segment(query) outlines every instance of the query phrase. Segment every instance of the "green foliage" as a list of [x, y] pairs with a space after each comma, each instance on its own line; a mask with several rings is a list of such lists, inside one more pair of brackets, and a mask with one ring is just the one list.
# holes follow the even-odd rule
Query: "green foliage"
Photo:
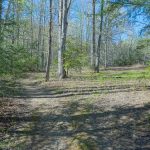
[[110, 5], [108, 9], [108, 12], [110, 12], [114, 10], [114, 9], [122, 6], [122, 8], [128, 8], [127, 16], [129, 21], [132, 22], [137, 21], [135, 22], [139, 21], [139, 15], [143, 15], [141, 16], [145, 19], [142, 20], [146, 20], [147, 23], [143, 22], [143, 27], [141, 31], [141, 33], [145, 34], [149, 34], [150, 32], [150, 4], [149, 0], [130, 0], [132, 1], [126, 0], [110, 0]]
[[144, 59], [144, 63], [148, 65], [149, 65], [150, 57], [150, 46], [149, 42], [150, 44], [150, 39], [146, 38], [142, 38], [144, 39], [140, 39], [137, 44], [137, 49], [142, 52], [145, 57]]
[[149, 42], [150, 44], [150, 39], [146, 38], [142, 38], [144, 39], [140, 39], [137, 44], [137, 49], [144, 51], [143, 52], [148, 54], [149, 52], [150, 46]]
[[136, 49], [136, 50], [128, 55], [126, 52], [122, 52], [121, 54], [117, 55], [119, 56], [115, 59], [114, 64], [117, 66], [126, 66], [135, 64], [142, 61], [143, 55], [141, 52], [142, 51], [140, 51]]
[[21, 73], [27, 71], [34, 70], [36, 66], [37, 60], [36, 58], [30, 56], [30, 54], [22, 45], [8, 44], [5, 43], [5, 47], [1, 42], [0, 49], [0, 54], [1, 52], [0, 59], [0, 74], [8, 74], [6, 73], [16, 74]]
[[84, 45], [82, 51], [79, 46], [75, 45], [77, 44], [73, 42], [75, 41], [70, 40], [68, 41], [67, 42], [67, 46], [66, 50], [64, 54], [64, 65], [66, 70], [68, 71], [70, 69], [80, 69], [84, 66], [87, 65], [88, 60], [87, 59], [87, 55], [88, 55], [86, 51], [85, 52], [85, 48]]
[[116, 57], [114, 60], [114, 65], [117, 66], [125, 66], [132, 65], [143, 62], [144, 60], [144, 54], [143, 50], [138, 48], [138, 46], [135, 46], [139, 44], [135, 44], [138, 42], [130, 43], [130, 41], [126, 41], [122, 43], [120, 43], [120, 48], [117, 50]]

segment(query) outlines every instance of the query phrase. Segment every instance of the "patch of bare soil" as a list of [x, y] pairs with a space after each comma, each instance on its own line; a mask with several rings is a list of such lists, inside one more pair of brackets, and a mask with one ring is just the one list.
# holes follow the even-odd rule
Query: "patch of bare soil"
[[[123, 85], [101, 85], [95, 82], [65, 81], [64, 82], [58, 81], [52, 81], [46, 85], [47, 84], [41, 84], [36, 80], [26, 79], [21, 81], [24, 85], [21, 94], [10, 100], [12, 102], [8, 105], [4, 104], [5, 100], [2, 100], [4, 106], [0, 105], [3, 110], [0, 115], [0, 124], [2, 133], [1, 137], [0, 149], [25, 150], [100, 150], [150, 150], [150, 92], [149, 87], [135, 86], [129, 84]], [[8, 124], [8, 126], [4, 126]]]

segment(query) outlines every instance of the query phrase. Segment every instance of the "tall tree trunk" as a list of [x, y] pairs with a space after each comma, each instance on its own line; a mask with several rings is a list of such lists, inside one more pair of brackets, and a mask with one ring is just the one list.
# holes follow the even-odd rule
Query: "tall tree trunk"
[[3, 0], [0, 0], [0, 22], [2, 19], [2, 4]]
[[[63, 61], [65, 64], [64, 53], [65, 49], [66, 51], [66, 45], [67, 31], [68, 22], [67, 21], [68, 14], [67, 13], [67, 2], [68, 4], [67, 0], [63, 0], [63, 13], [62, 28], [62, 47], [63, 57]], [[64, 66], [63, 67], [63, 78], [67, 77], [66, 76], [66, 72]]]
[[92, 3], [92, 12], [93, 10], [92, 14], [93, 18], [92, 16], [92, 30], [93, 28], [92, 37], [92, 52], [91, 61], [93, 70], [95, 70], [95, 57], [96, 53], [95, 55], [96, 51], [96, 44], [95, 31], [95, 7], [96, 3], [95, 5], [96, 1], [97, 0], [93, 0]]
[[106, 16], [105, 19], [105, 25], [106, 23], [105, 28], [106, 28], [105, 35], [105, 59], [104, 66], [106, 70], [107, 66], [108, 62], [107, 63], [108, 59], [108, 55], [109, 43], [109, 16]]
[[100, 32], [98, 40], [97, 52], [96, 61], [96, 68], [95, 69], [97, 73], [99, 72], [100, 64], [100, 52], [102, 40], [102, 36], [103, 24], [103, 14], [104, 4], [104, 0], [101, 0], [101, 15], [100, 19], [101, 17], [100, 26]]
[[44, 2], [45, 1], [41, 0], [40, 12], [39, 17], [39, 24], [38, 37], [38, 62], [37, 69], [40, 70], [41, 70], [41, 53], [42, 47], [41, 49], [42, 37], [42, 22], [44, 7]]
[[105, 66], [104, 64], [106, 70], [107, 67], [107, 58], [108, 46], [108, 38], [106, 36], [105, 43]]
[[[15, 1], [13, 0], [12, 3], [12, 12], [13, 10], [12, 15], [13, 20], [15, 23]], [[15, 25], [13, 25], [12, 37], [11, 41], [12, 39], [12, 44], [15, 44]]]
[[[44, 12], [44, 16], [43, 29], [43, 33], [42, 46], [42, 69], [44, 72], [45, 68], [45, 38], [44, 33], [45, 35], [45, 31], [46, 17]], [[46, 5], [45, 4], [45, 6], [46, 6]]]
[[19, 3], [20, 2], [16, 1], [16, 17], [17, 27], [17, 31], [16, 40], [18, 46], [19, 44], [20, 30], [20, 12]]
[[33, 51], [33, 41], [34, 37], [33, 24], [33, 0], [31, 0], [31, 14], [30, 15], [32, 16], [30, 16], [31, 30], [31, 38], [30, 47], [31, 57], [32, 59]]
[[82, 52], [83, 48], [83, 40], [84, 36], [83, 38], [84, 34], [84, 29], [83, 28], [85, 23], [84, 20], [84, 12], [83, 14], [84, 10], [83, 2], [84, 1], [80, 0], [81, 6], [79, 9], [79, 13], [80, 27], [80, 33], [79, 37], [80, 41], [80, 48]]
[[[89, 51], [90, 39], [90, 20], [88, 16], [89, 4], [88, 2], [86, 9], [87, 10], [86, 15], [86, 51], [88, 52]], [[92, 58], [91, 60], [91, 65], [92, 63]], [[91, 59], [91, 56], [90, 57]]]
[[50, 70], [51, 57], [52, 51], [52, 0], [50, 0], [50, 21], [49, 34], [49, 49], [48, 58], [46, 72], [46, 81], [49, 81], [50, 75], [49, 76]]
[[66, 42], [67, 30], [68, 24], [67, 20], [69, 9], [71, 4], [71, 0], [61, 0], [63, 1], [59, 1], [59, 43], [58, 58], [58, 73], [59, 79], [62, 79], [66, 77], [66, 72], [64, 66], [64, 52], [66, 48]]
[[[46, 11], [44, 9], [46, 6], [46, 1], [44, 1], [43, 14], [43, 30], [42, 34], [43, 32], [42, 36], [43, 34], [42, 39], [42, 56], [41, 54], [42, 65], [41, 68], [42, 66], [42, 71], [45, 71], [46, 66], [45, 65], [45, 38], [46, 24]], [[49, 8], [49, 11], [52, 11], [52, 8]], [[50, 23], [52, 19], [52, 18], [50, 18]], [[51, 16], [53, 17], [53, 15]], [[49, 28], [50, 30], [50, 27]], [[51, 58], [51, 55], [50, 56]]]
[[59, 42], [58, 57], [58, 75], [61, 80], [63, 77], [63, 59], [62, 44], [62, 37], [61, 39], [62, 33], [62, 19], [63, 11], [62, 13], [63, 9], [63, 1], [61, 1], [63, 0], [59, 1], [59, 32], [58, 30], [59, 34], [58, 32], [59, 38]]
[[[5, 26], [5, 22], [7, 22], [9, 18], [9, 15], [11, 11], [12, 0], [8, 0], [8, 3], [6, 11], [4, 15], [4, 24], [2, 28], [1, 29], [1, 33], [3, 33], [3, 30], [8, 26]], [[7, 40], [6, 39], [6, 41], [7, 41]]]
[[2, 38], [2, 4], [3, 0], [0, 0], [0, 42]]

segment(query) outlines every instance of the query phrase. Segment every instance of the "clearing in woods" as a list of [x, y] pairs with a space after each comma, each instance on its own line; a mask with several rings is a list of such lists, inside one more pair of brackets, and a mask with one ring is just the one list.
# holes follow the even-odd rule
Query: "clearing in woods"
[[124, 70], [118, 68], [117, 70], [109, 70], [96, 74], [84, 72], [76, 74], [71, 74], [69, 78], [62, 81], [59, 81], [54, 78], [49, 82], [45, 84], [43, 77], [45, 76], [42, 73], [38, 74], [28, 74], [23, 78], [19, 79], [17, 82], [9, 83], [11, 81], [1, 80], [0, 90], [2, 91], [1, 95], [8, 93], [7, 97], [1, 97], [0, 126], [1, 133], [0, 134], [1, 141], [0, 142], [0, 149], [25, 150], [104, 150], [146, 150], [150, 149], [150, 73], [144, 69], [134, 69], [132, 68]]

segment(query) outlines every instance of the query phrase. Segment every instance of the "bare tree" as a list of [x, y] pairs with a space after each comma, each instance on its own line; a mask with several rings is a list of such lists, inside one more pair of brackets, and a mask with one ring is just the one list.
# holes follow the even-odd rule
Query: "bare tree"
[[63, 54], [65, 50], [66, 46], [66, 42], [67, 30], [68, 24], [67, 20], [70, 7], [71, 3], [72, 0], [62, 0], [60, 1], [59, 2], [59, 42], [58, 57], [58, 73], [59, 79], [62, 79], [66, 77], [66, 72], [64, 66], [64, 58]]
[[102, 40], [102, 36], [103, 24], [103, 16], [104, 18], [103, 14], [104, 15], [103, 11], [104, 7], [104, 0], [101, 0], [101, 11], [100, 20], [101, 18], [100, 23], [100, 32], [98, 40], [97, 52], [96, 61], [96, 68], [95, 68], [97, 73], [98, 71], [99, 73], [100, 59], [100, 52]]
[[58, 30], [59, 34], [58, 32], [59, 38], [59, 42], [58, 57], [58, 74], [59, 78], [63, 78], [63, 58], [62, 45], [62, 41], [61, 37], [62, 33], [62, 21], [63, 11], [62, 13], [63, 9], [63, 1], [61, 1], [63, 0], [59, 1], [59, 32]]
[[37, 53], [38, 57], [38, 62], [37, 66], [38, 64], [37, 69], [41, 70], [42, 69], [41, 66], [41, 57], [42, 43], [42, 29], [43, 25], [42, 27], [43, 23], [42, 25], [43, 21], [42, 23], [44, 11], [44, 0], [41, 0], [40, 3], [41, 4], [40, 7], [39, 18], [39, 22], [38, 37], [38, 55]]
[[95, 7], [96, 3], [95, 5], [96, 1], [97, 0], [92, 0], [92, 17], [93, 15], [92, 20], [92, 30], [93, 28], [92, 37], [92, 54], [91, 59], [92, 67], [95, 71], [95, 58], [96, 48], [96, 44], [95, 31]]
[[16, 40], [18, 46], [19, 44], [20, 30], [20, 12], [21, 14], [20, 10], [20, 6], [18, 1], [16, 1], [16, 19], [17, 25], [17, 29]]
[[1, 42], [2, 34], [2, 4], [3, 0], [0, 0], [0, 40]]
[[2, 19], [2, 4], [3, 0], [0, 0], [0, 22]]
[[31, 0], [31, 10], [30, 14], [31, 12], [30, 17], [31, 29], [30, 27], [31, 31], [31, 45], [30, 43], [31, 56], [32, 58], [33, 52], [33, 44], [34, 36], [33, 23], [33, 0]]
[[46, 81], [49, 81], [50, 75], [49, 76], [50, 68], [51, 59], [52, 49], [52, 2], [54, 1], [50, 0], [50, 19], [49, 32], [49, 49], [48, 58], [46, 72]]

